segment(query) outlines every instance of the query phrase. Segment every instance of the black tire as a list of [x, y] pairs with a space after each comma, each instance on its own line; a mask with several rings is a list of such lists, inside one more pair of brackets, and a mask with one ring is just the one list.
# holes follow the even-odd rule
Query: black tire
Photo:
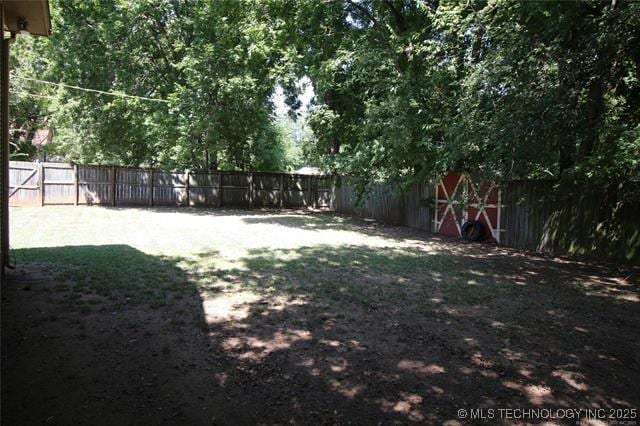
[[463, 225], [461, 229], [461, 233], [464, 239], [468, 241], [481, 241], [486, 238], [485, 227], [481, 222], [474, 220], [469, 220]]

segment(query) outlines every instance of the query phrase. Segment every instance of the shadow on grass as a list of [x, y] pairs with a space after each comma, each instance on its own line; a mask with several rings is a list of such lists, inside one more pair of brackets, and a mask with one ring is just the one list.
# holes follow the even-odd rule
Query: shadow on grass
[[442, 422], [456, 419], [459, 408], [554, 408], [637, 407], [640, 402], [638, 344], [640, 317], [637, 286], [615, 276], [594, 276], [591, 269], [501, 255], [457, 254], [440, 248], [427, 253], [421, 250], [359, 246], [316, 246], [282, 250], [254, 249], [240, 259], [227, 259], [217, 250], [183, 258], [154, 257], [124, 245], [22, 249], [15, 254], [26, 263], [25, 269], [14, 272], [3, 298], [3, 419], [8, 423], [70, 422], [228, 424], [265, 422], [336, 423]]
[[373, 220], [341, 214], [329, 211], [325, 212], [307, 212], [293, 211], [291, 212], [282, 212], [278, 214], [242, 217], [242, 221], [249, 225], [274, 225], [299, 230], [299, 229], [320, 232], [330, 230], [346, 232], [353, 232], [371, 237], [377, 237], [392, 241], [422, 243], [428, 241], [432, 243], [436, 241], [460, 243], [460, 240], [431, 234], [422, 230], [396, 225], [389, 225]]
[[[159, 256], [151, 256], [127, 245], [102, 245], [100, 246], [71, 246], [22, 249], [14, 250], [13, 253], [18, 262], [43, 262], [62, 267], [55, 275], [56, 281], [69, 283], [68, 288], [75, 292], [85, 294], [94, 294], [107, 297], [119, 303], [149, 302], [154, 304], [167, 302], [169, 297], [186, 295], [196, 291], [185, 272], [177, 268], [175, 259]], [[68, 286], [63, 284], [62, 290]]]
[[[316, 377], [347, 399], [332, 402], [343, 412], [353, 412], [364, 400], [377, 406], [379, 412], [358, 419], [366, 422], [396, 419], [437, 422], [456, 418], [457, 407], [585, 407], [638, 406], [640, 393], [633, 384], [640, 377], [637, 353], [640, 321], [637, 285], [616, 278], [592, 276], [590, 269], [560, 268], [553, 262], [534, 260], [526, 263], [495, 255], [484, 264], [439, 250], [431, 254], [405, 249], [373, 249], [362, 246], [314, 246], [291, 250], [253, 251], [223, 278], [231, 288], [235, 285], [260, 293], [262, 304], [253, 304], [217, 335], [228, 354], [237, 358], [241, 364], [258, 365], [254, 370], [261, 380], [268, 380], [261, 367], [272, 362], [275, 369], [282, 359], [301, 368], [289, 368], [290, 376], [309, 387], [309, 377]], [[308, 397], [297, 395], [295, 401], [302, 406], [314, 407], [313, 394]], [[279, 389], [290, 389], [283, 381], [272, 389], [276, 396]], [[212, 257], [205, 254], [194, 262], [201, 265]]]
[[[203, 396], [210, 396], [209, 382], [190, 366], [191, 359], [196, 358], [201, 369], [208, 359], [202, 349], [207, 343], [200, 294], [185, 272], [177, 267], [173, 259], [151, 256], [126, 245], [68, 246], [14, 250], [19, 267], [10, 274], [3, 289], [2, 316], [2, 424], [86, 424], [167, 423], [181, 419], [201, 424], [205, 414], [196, 402]], [[215, 400], [221, 403], [224, 398], [219, 396]]]

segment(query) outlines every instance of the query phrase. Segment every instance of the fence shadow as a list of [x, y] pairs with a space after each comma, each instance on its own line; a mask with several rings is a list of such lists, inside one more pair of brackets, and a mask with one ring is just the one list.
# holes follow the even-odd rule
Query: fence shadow
[[461, 240], [439, 235], [430, 234], [426, 231], [397, 225], [390, 225], [372, 219], [356, 217], [329, 211], [324, 212], [314, 211], [310, 212], [298, 211], [286, 211], [267, 216], [263, 214], [242, 218], [243, 222], [250, 225], [275, 225], [295, 229], [300, 229], [321, 232], [329, 230], [355, 232], [369, 236], [379, 237], [394, 241], [405, 242], [424, 242], [445, 241], [460, 244]]
[[469, 242], [456, 237], [451, 237], [401, 225], [386, 224], [374, 219], [356, 217], [331, 211], [323, 212], [283, 211], [267, 216], [263, 214], [251, 215], [242, 218], [243, 222], [252, 225], [275, 225], [295, 229], [301, 229], [321, 232], [328, 230], [350, 231], [360, 233], [368, 236], [379, 237], [398, 242], [421, 244], [427, 242], [431, 245], [446, 244], [448, 250], [452, 250], [459, 254], [485, 260], [500, 256], [514, 256], [526, 264], [536, 264], [543, 261], [550, 268], [554, 268], [560, 271], [566, 265], [570, 264], [574, 267], [579, 267], [589, 274], [606, 274], [616, 269], [623, 271], [634, 271], [633, 276], [637, 275], [640, 268], [631, 264], [620, 264], [612, 262], [606, 257], [586, 262], [559, 255], [552, 258], [547, 254], [501, 246], [495, 243], [483, 243]]
[[224, 216], [257, 216], [264, 217], [265, 214], [274, 215], [285, 214], [297, 214], [301, 215], [324, 214], [321, 210], [309, 210], [305, 208], [297, 207], [272, 208], [266, 207], [258, 207], [250, 209], [245, 206], [202, 207], [188, 207], [184, 206], [178, 207], [162, 207], [144, 208], [144, 210], [160, 213], [171, 213], [209, 217]]

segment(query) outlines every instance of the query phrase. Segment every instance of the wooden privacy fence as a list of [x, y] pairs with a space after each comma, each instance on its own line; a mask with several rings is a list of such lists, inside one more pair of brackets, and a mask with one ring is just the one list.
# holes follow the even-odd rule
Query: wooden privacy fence
[[621, 193], [613, 186], [608, 187], [568, 188], [557, 194], [550, 194], [550, 189], [555, 183], [551, 181], [512, 181], [503, 185], [503, 211], [504, 245], [551, 254], [564, 254], [576, 257], [598, 259], [640, 265], [640, 221], [637, 217], [640, 206], [640, 199], [623, 201]]
[[[576, 188], [563, 194], [550, 194], [553, 182], [537, 181], [515, 181], [502, 184], [501, 233], [500, 243], [505, 246], [551, 254], [607, 260], [621, 263], [640, 264], [640, 221], [637, 217], [640, 206], [640, 201], [622, 203], [614, 190], [602, 188]], [[355, 187], [344, 179], [337, 185], [334, 196], [334, 210], [341, 213], [376, 219], [381, 222], [412, 227], [434, 233], [434, 213], [435, 185], [427, 183], [416, 184], [403, 193], [387, 185], [374, 185], [363, 203], [358, 203], [355, 194]]]
[[[10, 162], [10, 202], [11, 206], [68, 204], [77, 205], [142, 206], [177, 206], [302, 207], [330, 208], [340, 213], [370, 218], [389, 224], [402, 225], [433, 232], [434, 218], [435, 184], [420, 182], [402, 193], [389, 185], [374, 185], [363, 203], [357, 203], [354, 187], [345, 178], [335, 189], [333, 177], [277, 173], [222, 171], [210, 172], [170, 172], [157, 170], [111, 166], [89, 166], [55, 163]], [[616, 192], [605, 188], [574, 189], [569, 196], [549, 196], [552, 183], [537, 181], [516, 181], [502, 184], [500, 244], [512, 247], [553, 254], [563, 254], [587, 258], [596, 258], [640, 265], [640, 222], [637, 218], [640, 201], [621, 203]]]
[[359, 204], [356, 197], [355, 189], [346, 179], [342, 179], [342, 183], [337, 186], [334, 195], [334, 210], [340, 213], [374, 219], [389, 224], [402, 225], [431, 232], [433, 216], [432, 201], [434, 194], [434, 185], [426, 183], [415, 184], [408, 191], [400, 192], [397, 188], [382, 184], [374, 185], [369, 188], [368, 196]]
[[225, 171], [205, 172], [194, 171], [172, 172], [151, 169], [131, 168], [115, 166], [89, 166], [64, 163], [12, 162], [10, 164], [10, 182], [9, 201], [11, 206], [25, 206], [62, 205], [155, 206], [199, 206], [290, 207], [330, 208], [333, 178], [329, 176], [319, 176], [278, 173]]

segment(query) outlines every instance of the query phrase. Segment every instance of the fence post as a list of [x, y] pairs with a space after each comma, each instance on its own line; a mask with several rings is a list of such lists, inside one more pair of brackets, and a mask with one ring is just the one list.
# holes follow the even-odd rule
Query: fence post
[[331, 178], [331, 182], [330, 203], [330, 210], [333, 211], [337, 211], [337, 177], [334, 173]]
[[316, 176], [313, 177], [314, 186], [312, 194], [313, 194], [313, 208], [316, 209], [317, 207], [317, 195], [318, 177]]
[[249, 206], [252, 208], [254, 204], [253, 196], [254, 186], [253, 178], [254, 176], [253, 172], [250, 172], [249, 175]]
[[218, 194], [218, 206], [216, 207], [222, 207], [223, 203], [223, 172], [219, 170], [218, 175], [219, 179]]
[[154, 177], [154, 170], [152, 167], [149, 171], [149, 206], [152, 207], [153, 205], [153, 199], [154, 181], [153, 183]]
[[40, 206], [44, 206], [45, 195], [45, 191], [44, 184], [45, 186], [44, 173], [44, 168], [41, 162], [38, 161], [37, 165], [38, 181], [38, 185], [40, 189]]
[[117, 166], [113, 165], [112, 167], [111, 174], [111, 179], [112, 199], [112, 206], [115, 207], [116, 205], [116, 184]]
[[283, 208], [284, 188], [284, 173], [281, 173], [280, 176], [280, 193], [279, 206], [281, 210]]
[[74, 163], [74, 188], [75, 190], [74, 205], [77, 206], [79, 201], [79, 192], [78, 171], [78, 165]]
[[190, 171], [187, 169], [185, 173], [186, 173], [186, 204], [188, 208], [190, 205]]
[[501, 217], [502, 203], [501, 190], [500, 186], [497, 190], [497, 234], [496, 241], [499, 245], [501, 241]]
[[307, 208], [310, 208], [312, 201], [312, 194], [311, 179], [311, 175], [308, 175], [307, 178], [307, 190], [308, 194], [307, 199]]

